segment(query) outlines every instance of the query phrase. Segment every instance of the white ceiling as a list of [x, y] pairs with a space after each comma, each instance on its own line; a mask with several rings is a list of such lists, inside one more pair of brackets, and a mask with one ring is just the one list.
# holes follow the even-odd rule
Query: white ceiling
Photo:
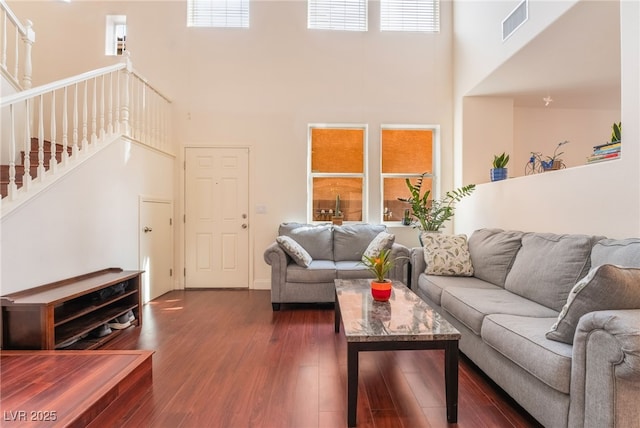
[[619, 1], [581, 1], [513, 56], [476, 87], [469, 95], [512, 97], [516, 106], [541, 107], [545, 104], [543, 98], [550, 95], [553, 101], [548, 108], [575, 108], [620, 109], [621, 73], [620, 60]]

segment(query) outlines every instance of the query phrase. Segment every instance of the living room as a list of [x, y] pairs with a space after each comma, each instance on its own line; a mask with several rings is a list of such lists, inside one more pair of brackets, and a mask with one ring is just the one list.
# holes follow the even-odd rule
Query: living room
[[[461, 203], [449, 232], [468, 233], [483, 226], [543, 232], [588, 233], [621, 238], [640, 235], [640, 75], [639, 7], [636, 1], [596, 2], [585, 1], [529, 2], [529, 20], [504, 43], [499, 36], [500, 22], [519, 2], [441, 2], [440, 34], [382, 33], [378, 28], [379, 2], [370, 2], [368, 31], [364, 33], [313, 32], [306, 29], [306, 3], [302, 1], [258, 1], [251, 4], [251, 29], [187, 29], [185, 2], [9, 2], [19, 16], [33, 20], [38, 39], [34, 47], [34, 86], [114, 63], [118, 58], [104, 56], [105, 15], [127, 15], [127, 46], [136, 68], [174, 101], [175, 158], [157, 161], [162, 188], [147, 183], [136, 191], [174, 200], [174, 219], [185, 216], [183, 165], [186, 147], [217, 146], [248, 147], [250, 151], [248, 289], [270, 289], [270, 272], [261, 255], [272, 241], [281, 221], [308, 221], [307, 186], [308, 124], [316, 123], [368, 125], [368, 222], [377, 223], [382, 219], [379, 168], [379, 129], [384, 124], [437, 124], [440, 128], [439, 190], [444, 191], [471, 182], [479, 184], [475, 194]], [[528, 149], [517, 146], [513, 102], [508, 94], [493, 92], [491, 76], [556, 22], [587, 3], [616, 3], [619, 7], [619, 23], [602, 25], [620, 29], [620, 107], [605, 109], [620, 113], [595, 130], [587, 119], [591, 141], [572, 140], [566, 151], [575, 159], [567, 170], [521, 178]], [[41, 214], [43, 208], [25, 207], [25, 216], [14, 216], [3, 222], [2, 287], [14, 291], [109, 266], [138, 269], [137, 234], [122, 233], [138, 230], [137, 212], [114, 216], [101, 205], [87, 203], [76, 200], [74, 208], [56, 207], [47, 212], [58, 221], [74, 211], [90, 219], [80, 231], [54, 228]], [[620, 160], [584, 166], [584, 148], [604, 141], [614, 120], [624, 123], [624, 154]], [[494, 153], [513, 152], [512, 179], [489, 184], [488, 173]], [[177, 220], [174, 235], [174, 270], [181, 273], [185, 267], [184, 226]], [[15, 256], [33, 252], [33, 238], [47, 236], [37, 253], [39, 272], [25, 278], [24, 272], [33, 270], [28, 259]], [[400, 242], [412, 247], [417, 244], [415, 229], [389, 224]], [[550, 96], [560, 105], [562, 90], [551, 83], [536, 94], [543, 110], [543, 97]], [[562, 136], [541, 134], [539, 150], [549, 154]], [[89, 226], [96, 218], [113, 240], [104, 246]], [[95, 177], [96, 193], [118, 197], [100, 177]], [[85, 183], [66, 183], [65, 195], [79, 192]], [[189, 288], [182, 275], [175, 275], [174, 289]], [[492, 109], [470, 104], [491, 97]], [[597, 31], [593, 27], [565, 28], [566, 32]], [[122, 202], [128, 211], [136, 211], [135, 201]], [[36, 226], [24, 226], [25, 217], [36, 220]], [[468, 117], [476, 110], [486, 111], [482, 117]], [[119, 183], [118, 191], [126, 192], [127, 183]], [[59, 242], [66, 243], [61, 259]], [[4, 234], [11, 229], [21, 233]]]
[[[310, 123], [368, 124], [368, 222], [380, 222], [383, 209], [379, 193], [379, 129], [382, 124], [437, 124], [440, 128], [439, 186], [442, 192], [466, 183], [487, 183], [492, 156], [503, 151], [521, 154], [510, 164], [513, 177], [523, 171], [527, 148], [519, 148], [512, 139], [513, 113], [508, 107], [484, 121], [501, 127], [471, 146], [464, 114], [466, 97], [490, 74], [575, 5], [612, 2], [564, 2], [530, 3], [529, 20], [505, 42], [491, 35], [515, 5], [490, 2], [481, 7], [474, 2], [442, 2], [441, 7], [441, 32], [436, 34], [382, 33], [376, 29], [377, 2], [371, 2], [369, 32], [355, 34], [305, 30], [305, 2], [256, 2], [252, 7], [252, 25], [249, 30], [186, 28], [186, 6], [178, 2], [160, 2], [151, 8], [147, 2], [13, 2], [16, 13], [33, 21], [38, 37], [33, 53], [34, 86], [113, 63], [119, 58], [104, 56], [105, 15], [118, 14], [127, 15], [128, 47], [136, 68], [173, 100], [175, 137], [174, 188], [162, 193], [174, 201], [175, 219], [184, 215], [182, 166], [185, 146], [220, 145], [250, 147], [250, 222], [248, 287], [268, 290], [268, 268], [261, 260], [262, 251], [270, 243], [280, 221], [307, 220], [307, 128]], [[570, 168], [561, 172], [481, 185], [476, 193], [461, 205], [453, 230], [467, 234], [479, 227], [494, 226], [524, 230], [595, 233], [619, 237], [639, 235], [640, 192], [638, 188], [637, 106], [638, 80], [634, 70], [638, 60], [634, 2], [620, 3], [621, 101], [619, 120], [624, 123], [625, 155], [616, 162]], [[76, 237], [80, 247], [67, 250], [85, 258], [85, 267], [98, 268], [108, 265], [137, 265], [137, 261], [114, 251], [94, 257], [80, 245], [86, 238]], [[40, 255], [53, 279], [78, 274], [77, 257], [47, 263], [56, 250], [48, 247]], [[609, 129], [592, 130], [592, 141], [572, 141], [565, 152], [587, 154], [577, 146], [592, 146], [607, 138]], [[24, 284], [24, 266], [16, 265], [16, 272], [3, 272], [4, 281], [23, 283], [22, 288], [46, 282], [42, 277]], [[400, 241], [413, 246], [417, 241], [411, 228], [393, 227]], [[184, 270], [184, 248], [175, 246], [175, 272]], [[550, 154], [558, 140], [549, 138], [541, 141], [539, 150]], [[175, 243], [185, 242], [182, 222], [176, 222]], [[18, 250], [29, 241], [22, 235], [9, 244]], [[608, 207], [622, 206], [613, 222]], [[175, 288], [185, 287], [182, 276], [175, 276]], [[109, 220], [94, 212], [87, 214], [108, 224]], [[287, 192], [270, 192], [287, 182]], [[49, 52], [56, 52], [53, 67]], [[56, 234], [50, 224], [42, 228]], [[548, 89], [538, 94], [541, 102]], [[67, 231], [51, 241], [62, 240]], [[257, 214], [258, 205], [266, 210]], [[61, 26], [75, 31], [60, 31]]]

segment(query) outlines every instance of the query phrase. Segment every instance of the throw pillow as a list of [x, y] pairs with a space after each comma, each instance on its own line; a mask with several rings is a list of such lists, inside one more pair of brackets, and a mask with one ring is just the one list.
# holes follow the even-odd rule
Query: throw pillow
[[371, 258], [378, 257], [383, 249], [390, 249], [395, 241], [395, 235], [385, 232], [380, 232], [370, 243], [365, 251], [363, 255], [363, 260], [365, 256]]
[[307, 267], [312, 263], [312, 259], [308, 252], [299, 244], [294, 240], [287, 236], [279, 236], [275, 239], [283, 249], [294, 261], [298, 265], [303, 267]]
[[429, 275], [454, 276], [472, 276], [474, 272], [470, 256], [466, 235], [446, 235], [439, 233], [422, 233], [422, 240], [424, 247], [424, 254], [426, 265], [425, 273]]
[[616, 265], [606, 264], [594, 268], [580, 281], [572, 289], [556, 323], [552, 326], [550, 331], [546, 333], [546, 337], [551, 340], [572, 344], [576, 328], [581, 317], [590, 312], [601, 310], [636, 309], [640, 308], [640, 268], [624, 268]]

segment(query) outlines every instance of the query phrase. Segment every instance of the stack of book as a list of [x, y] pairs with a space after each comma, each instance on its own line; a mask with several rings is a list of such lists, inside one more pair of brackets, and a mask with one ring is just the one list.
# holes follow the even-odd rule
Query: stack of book
[[595, 146], [594, 147], [593, 154], [587, 158], [587, 163], [591, 163], [614, 159], [619, 158], [621, 149], [621, 141], [617, 141], [613, 142], [610, 142]]

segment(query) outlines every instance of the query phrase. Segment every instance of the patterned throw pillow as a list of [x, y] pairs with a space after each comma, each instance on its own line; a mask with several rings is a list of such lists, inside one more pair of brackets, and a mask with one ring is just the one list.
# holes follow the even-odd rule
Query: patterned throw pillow
[[626, 268], [609, 264], [605, 264], [592, 269], [589, 274], [575, 284], [568, 297], [567, 302], [560, 313], [557, 321], [546, 334], [546, 339], [572, 344], [577, 326], [581, 317], [590, 312], [601, 310], [640, 309], [640, 268]]
[[395, 241], [395, 235], [384, 232], [380, 232], [371, 242], [368, 246], [363, 255], [363, 260], [365, 256], [372, 258], [378, 257], [383, 249], [390, 249]]
[[452, 276], [472, 276], [474, 272], [468, 247], [466, 235], [446, 235], [439, 233], [423, 233], [421, 236], [424, 247], [424, 254], [426, 265], [425, 273], [429, 275]]
[[312, 259], [308, 252], [299, 244], [294, 240], [287, 236], [279, 236], [275, 239], [283, 249], [294, 261], [297, 265], [304, 267], [309, 267], [312, 261]]

